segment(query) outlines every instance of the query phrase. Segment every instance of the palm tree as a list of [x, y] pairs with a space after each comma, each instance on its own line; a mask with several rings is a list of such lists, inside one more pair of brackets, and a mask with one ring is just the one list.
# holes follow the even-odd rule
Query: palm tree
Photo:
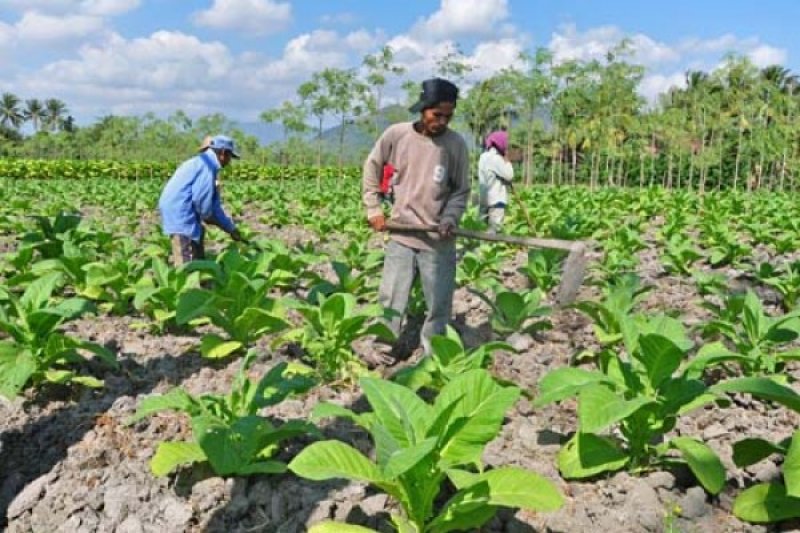
[[12, 93], [6, 92], [0, 96], [0, 124], [7, 127], [11, 127], [17, 130], [24, 121], [24, 116], [19, 106], [20, 104], [20, 99]]
[[45, 117], [45, 109], [40, 99], [33, 98], [25, 101], [25, 108], [23, 111], [24, 118], [32, 123], [35, 132], [38, 132], [43, 120]]
[[69, 113], [66, 104], [61, 100], [53, 98], [48, 98], [44, 103], [45, 110], [43, 124], [44, 128], [49, 131], [53, 131], [62, 127], [65, 117]]

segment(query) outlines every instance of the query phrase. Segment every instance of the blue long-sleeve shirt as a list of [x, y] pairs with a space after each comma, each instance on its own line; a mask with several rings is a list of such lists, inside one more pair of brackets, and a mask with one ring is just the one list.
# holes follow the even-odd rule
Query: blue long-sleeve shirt
[[208, 150], [181, 164], [166, 184], [159, 199], [159, 205], [164, 233], [171, 235], [183, 235], [200, 242], [203, 233], [202, 220], [213, 221], [228, 233], [235, 231], [235, 224], [224, 212], [216, 185], [216, 177], [221, 167], [213, 152]]

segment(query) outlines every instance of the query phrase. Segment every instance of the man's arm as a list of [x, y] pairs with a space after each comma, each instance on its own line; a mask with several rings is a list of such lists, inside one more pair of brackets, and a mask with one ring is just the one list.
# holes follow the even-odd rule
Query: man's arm
[[457, 226], [466, 208], [470, 192], [469, 165], [468, 154], [466, 145], [463, 141], [458, 144], [455, 168], [453, 169], [454, 189], [447, 200], [440, 219], [440, 224], [449, 224], [454, 227]]
[[388, 137], [387, 132], [384, 132], [375, 144], [363, 165], [362, 190], [362, 198], [366, 211], [367, 218], [370, 222], [373, 228], [380, 231], [384, 229], [383, 210], [381, 206], [381, 196], [380, 182], [382, 177], [384, 164], [387, 162], [391, 149], [391, 141]]
[[503, 182], [510, 182], [513, 180], [514, 170], [512, 163], [498, 154], [494, 157], [489, 158], [487, 162], [487, 170], [492, 173]]
[[228, 233], [233, 233], [236, 229], [235, 225], [231, 219], [227, 216], [222, 207], [220, 199], [216, 189], [215, 180], [211, 171], [207, 168], [203, 168], [194, 182], [192, 186], [192, 200], [195, 211], [203, 220], [215, 224]]

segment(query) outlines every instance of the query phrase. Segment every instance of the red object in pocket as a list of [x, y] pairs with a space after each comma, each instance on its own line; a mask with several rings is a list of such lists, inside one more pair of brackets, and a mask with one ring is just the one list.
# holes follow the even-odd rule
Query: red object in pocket
[[390, 193], [391, 185], [392, 185], [391, 181], [395, 171], [394, 167], [390, 163], [386, 163], [383, 168], [383, 174], [380, 186], [381, 193], [385, 195]]

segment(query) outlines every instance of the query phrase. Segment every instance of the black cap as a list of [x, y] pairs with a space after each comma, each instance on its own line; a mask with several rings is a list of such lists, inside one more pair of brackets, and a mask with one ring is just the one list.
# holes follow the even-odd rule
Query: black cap
[[440, 78], [432, 78], [422, 82], [422, 90], [419, 97], [419, 101], [409, 108], [409, 111], [415, 113], [434, 106], [441, 102], [450, 102], [455, 103], [458, 98], [458, 89], [454, 84], [447, 80]]

